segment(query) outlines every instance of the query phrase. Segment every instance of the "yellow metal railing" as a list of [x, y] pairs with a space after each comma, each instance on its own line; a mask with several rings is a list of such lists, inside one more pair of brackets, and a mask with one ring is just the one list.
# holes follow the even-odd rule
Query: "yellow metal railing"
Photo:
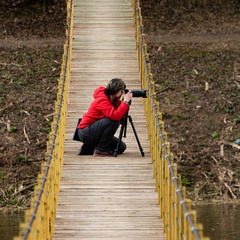
[[68, 0], [67, 5], [66, 39], [65, 41], [59, 84], [58, 85], [57, 99], [55, 106], [54, 119], [51, 126], [51, 131], [49, 135], [49, 140], [47, 144], [46, 161], [42, 163], [40, 175], [38, 175], [37, 184], [34, 189], [34, 194], [32, 198], [30, 209], [26, 210], [24, 222], [20, 224], [20, 229], [19, 236], [15, 237], [14, 240], [24, 239], [33, 240], [37, 239], [42, 240], [52, 239], [52, 237], [54, 230], [54, 221], [56, 217], [56, 209], [58, 202], [58, 195], [60, 188], [60, 184], [61, 172], [63, 161], [66, 119], [69, 89], [70, 67], [71, 54], [73, 15], [73, 0]]
[[156, 98], [155, 87], [151, 71], [151, 67], [149, 61], [149, 57], [147, 51], [147, 46], [144, 37], [144, 31], [142, 21], [141, 9], [139, 0], [132, 0], [133, 12], [136, 30], [136, 46], [138, 54], [139, 66], [142, 89], [148, 90], [148, 98], [144, 100], [144, 109], [146, 117], [146, 123], [148, 130], [148, 135], [150, 142], [150, 147], [152, 162], [154, 166], [154, 177], [156, 180], [156, 190], [158, 193], [158, 202], [160, 206], [160, 216], [163, 220], [164, 225], [163, 229], [166, 234], [166, 240], [191, 240], [195, 239], [200, 240], [205, 240], [210, 239], [203, 236], [203, 228], [201, 224], [197, 224], [196, 219], [196, 212], [191, 209], [191, 201], [185, 197], [185, 189], [181, 184], [181, 176], [177, 174], [177, 164], [173, 162], [173, 155], [170, 150], [170, 144], [167, 140], [167, 134], [164, 130], [164, 123], [162, 120], [162, 115]]

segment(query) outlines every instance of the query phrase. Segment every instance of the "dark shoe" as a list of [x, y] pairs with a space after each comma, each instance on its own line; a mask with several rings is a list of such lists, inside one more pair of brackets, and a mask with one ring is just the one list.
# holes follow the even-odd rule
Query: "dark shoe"
[[113, 157], [114, 156], [114, 152], [110, 150], [107, 150], [103, 151], [97, 148], [95, 148], [94, 151], [93, 156], [96, 157]]
[[94, 147], [90, 145], [90, 146], [83, 144], [79, 151], [78, 155], [93, 155], [94, 151]]

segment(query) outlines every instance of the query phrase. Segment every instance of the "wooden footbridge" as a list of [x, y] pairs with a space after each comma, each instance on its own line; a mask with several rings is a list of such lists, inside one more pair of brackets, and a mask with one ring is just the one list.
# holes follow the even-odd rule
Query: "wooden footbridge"
[[[46, 160], [42, 163], [42, 170], [38, 177], [38, 183], [35, 187], [30, 209], [26, 211], [25, 222], [21, 224], [19, 236], [13, 239], [43, 240], [48, 239], [60, 240], [69, 239], [73, 240], [82, 239], [165, 239], [170, 240], [183, 239], [187, 240], [196, 239], [209, 239], [203, 237], [201, 225], [196, 223], [196, 213], [191, 210], [191, 202], [185, 198], [185, 192], [181, 184], [181, 177], [177, 175], [176, 165], [173, 160], [156, 97], [144, 36], [140, 5], [138, 0], [76, 0], [72, 1], [67, 0], [67, 24], [61, 75], [58, 90], [54, 118], [47, 148]], [[127, 143], [127, 149], [125, 153], [116, 157], [97, 158], [92, 156], [77, 156], [81, 143], [72, 141], [73, 134], [78, 119], [87, 109], [93, 98], [92, 95], [95, 88], [101, 85], [105, 86], [114, 77], [122, 78], [130, 89], [137, 90], [146, 89], [148, 93], [148, 98], [133, 98], [130, 113], [136, 131], [135, 135], [132, 126], [128, 123], [126, 137], [122, 139]], [[142, 157], [136, 138], [136, 134], [145, 154]]]

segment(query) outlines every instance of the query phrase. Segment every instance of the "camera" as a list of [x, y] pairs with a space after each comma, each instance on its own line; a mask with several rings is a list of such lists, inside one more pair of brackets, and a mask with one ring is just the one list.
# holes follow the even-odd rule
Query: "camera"
[[[134, 97], [138, 97], [147, 98], [147, 93], [146, 95], [147, 91], [148, 90], [131, 90], [132, 96]], [[126, 89], [124, 90], [125, 94], [129, 92], [129, 91], [130, 90]]]

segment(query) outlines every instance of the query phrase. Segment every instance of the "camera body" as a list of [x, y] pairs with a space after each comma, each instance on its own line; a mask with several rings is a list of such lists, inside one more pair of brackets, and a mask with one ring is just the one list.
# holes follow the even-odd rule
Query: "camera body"
[[[138, 97], [147, 98], [147, 90], [131, 90], [132, 96], [134, 97]], [[126, 89], [124, 90], [125, 94], [129, 92], [129, 91], [130, 90]]]

